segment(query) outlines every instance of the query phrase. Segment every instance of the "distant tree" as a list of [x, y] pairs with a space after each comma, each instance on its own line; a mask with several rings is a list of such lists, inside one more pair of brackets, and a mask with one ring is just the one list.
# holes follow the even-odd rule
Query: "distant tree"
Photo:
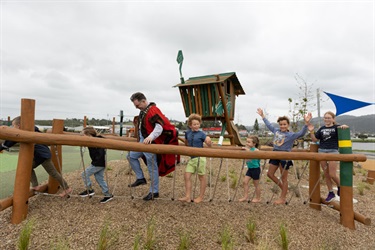
[[295, 100], [291, 99], [293, 98], [288, 98], [289, 106], [289, 114], [292, 118], [291, 123], [291, 127], [294, 132], [299, 130], [300, 128], [299, 121], [302, 121], [306, 113], [311, 112], [311, 107], [316, 106], [316, 105], [311, 103], [312, 100], [314, 96], [312, 91], [313, 85], [306, 82], [300, 75], [296, 74], [295, 77], [296, 82], [297, 80], [297, 85], [299, 90], [298, 94], [298, 98]]
[[182, 122], [179, 122], [176, 126], [177, 129], [181, 130], [183, 127], [183, 126]]
[[239, 131], [240, 130], [246, 130], [246, 127], [244, 125], [240, 124], [235, 124]]
[[358, 137], [359, 138], [363, 140], [367, 139], [368, 137], [368, 135], [364, 134], [359, 134]]
[[259, 132], [259, 124], [257, 119], [256, 117], [253, 127], [253, 129], [257, 135]]

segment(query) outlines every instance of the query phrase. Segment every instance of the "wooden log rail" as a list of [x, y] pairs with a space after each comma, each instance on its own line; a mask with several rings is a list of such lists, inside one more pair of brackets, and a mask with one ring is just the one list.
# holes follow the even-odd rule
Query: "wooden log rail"
[[168, 145], [153, 144], [147, 145], [141, 143], [126, 141], [121, 141], [113, 139], [105, 139], [99, 138], [60, 134], [50, 134], [27, 131], [12, 128], [5, 126], [0, 126], [0, 139], [10, 140], [20, 142], [53, 145], [63, 145], [76, 146], [97, 147], [118, 150], [144, 152], [148, 152], [158, 154], [173, 154], [191, 156], [198, 156], [218, 158], [243, 159], [255, 159], [253, 158], [266, 159], [305, 160], [326, 161], [343, 161], [350, 162], [352, 161], [363, 162], [367, 160], [366, 156], [361, 154], [347, 154], [343, 155], [339, 154], [325, 154], [301, 152], [287, 152], [265, 151], [250, 152], [241, 150], [231, 150], [212, 148], [201, 148], [187, 147]]
[[[201, 156], [217, 158], [248, 159], [258, 158], [265, 159], [279, 158], [289, 160], [308, 160], [317, 162], [320, 161], [340, 161], [351, 162], [353, 161], [362, 162], [366, 161], [366, 156], [359, 154], [322, 154], [311, 152], [306, 152], [306, 150], [294, 150], [294, 152], [286, 152], [264, 151], [250, 152], [242, 150], [237, 150], [241, 148], [232, 146], [224, 147], [202, 148], [197, 148], [181, 146], [163, 145], [157, 145], [155, 144], [147, 145], [130, 140], [122, 140], [125, 138], [113, 136], [106, 136], [105, 139], [68, 134], [58, 134], [40, 133], [16, 129], [5, 126], [0, 126], [0, 139], [9, 140], [26, 143], [34, 143], [52, 145], [86, 146], [89, 147], [98, 147], [117, 150], [131, 151], [148, 152], [159, 154], [175, 154], [191, 156]], [[0, 201], [0, 211], [12, 205], [13, 201], [12, 196]], [[367, 225], [372, 222], [371, 220], [356, 212], [355, 219]], [[30, 191], [29, 196], [33, 196], [33, 191]], [[339, 210], [335, 204], [334, 209]]]
[[[354, 219], [364, 224], [365, 225], [371, 225], [371, 218], [366, 217], [363, 215], [356, 212], [354, 212]], [[336, 202], [329, 202], [331, 203], [326, 202], [324, 198], [321, 198], [321, 203], [330, 207], [331, 207], [337, 211], [341, 212], [340, 211], [340, 204], [339, 204]]]

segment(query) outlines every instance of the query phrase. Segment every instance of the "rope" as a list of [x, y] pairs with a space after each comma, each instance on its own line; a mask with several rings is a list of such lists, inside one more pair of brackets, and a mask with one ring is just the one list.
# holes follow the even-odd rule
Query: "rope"
[[[129, 181], [129, 185], [130, 187], [131, 187], [130, 190], [130, 196], [132, 200], [134, 198], [133, 193], [133, 186], [132, 188], [130, 185], [131, 185], [131, 177], [129, 173], [129, 179], [128, 177]], [[129, 171], [131, 171], [131, 166], [130, 161], [129, 157], [130, 158], [129, 152], [126, 158], [127, 158], [129, 166]]]
[[223, 159], [224, 158], [221, 158], [220, 165], [219, 164], [219, 169], [215, 184], [213, 194], [209, 201], [211, 202], [213, 199], [215, 195], [216, 191], [217, 183], [219, 178], [222, 165]]
[[175, 169], [173, 174], [173, 178], [172, 191], [172, 196], [171, 200], [174, 201], [175, 197], [175, 181], [176, 177], [177, 165], [177, 160], [178, 156], [176, 154], [175, 157]]
[[334, 208], [334, 206], [332, 205], [328, 205], [323, 203], [319, 203], [307, 202], [312, 205], [316, 205], [324, 207], [325, 206], [330, 208]]
[[[259, 183], [258, 185], [262, 184], [261, 183], [261, 179], [267, 162], [267, 159], [264, 159], [264, 161], [263, 166], [262, 166], [260, 175], [259, 179]], [[253, 194], [251, 198], [251, 199], [248, 200], [248, 204], [249, 203], [253, 200], [255, 196], [255, 192], [256, 192], [254, 188]]]
[[234, 192], [233, 198], [229, 200], [229, 202], [233, 201], [235, 199], [239, 185], [239, 184], [241, 180], [243, 170], [244, 168], [245, 160], [244, 158], [242, 164], [241, 169], [239, 175], [239, 179], [236, 185], [235, 194]]
[[[320, 177], [316, 182], [313, 189], [312, 190], [312, 191], [309, 195], [308, 199], [303, 202], [305, 204], [307, 204], [310, 200], [312, 196], [312, 195], [315, 191], [315, 188], [316, 190], [318, 183], [319, 185], [320, 179]], [[324, 168], [323, 171], [324, 172], [326, 170], [327, 166], [326, 164]]]
[[209, 171], [209, 197], [211, 197], [211, 193], [212, 181], [212, 158], [210, 158]]
[[226, 177], [227, 181], [227, 185], [228, 197], [228, 202], [230, 202], [230, 186], [229, 182], [228, 167], [228, 160], [226, 157], [226, 169], [227, 179]]
[[[304, 173], [307, 168], [309, 162], [307, 161], [302, 173], [297, 183], [298, 190], [301, 196], [303, 202], [303, 199], [302, 194], [299, 188], [299, 184], [302, 178]], [[292, 193], [288, 201], [287, 200], [285, 204], [287, 205], [289, 204], [293, 197], [293, 193]], [[297, 176], [297, 171], [295, 170], [296, 178]]]
[[[59, 158], [57, 145], [54, 145], [56, 158], [57, 160], [59, 173], [60, 173], [62, 181], [62, 187], [64, 191], [64, 193], [67, 189], [66, 185], [65, 187], [65, 181], [64, 183], [62, 168]], [[65, 195], [63, 196], [66, 196], [68, 198], [69, 198], [69, 194]]]
[[[276, 183], [277, 187], [279, 185], [284, 172], [286, 167], [287, 163], [286, 163], [284, 168], [282, 168], [281, 174], [279, 178], [278, 177], [278, 182]], [[275, 192], [272, 192], [272, 194], [271, 198], [265, 203], [269, 204], [273, 198], [275, 194]], [[279, 169], [280, 165], [280, 163], [278, 167]], [[276, 168], [276, 170], [275, 173], [277, 170]]]
[[[117, 179], [120, 173], [121, 168], [119, 167], [115, 175], [115, 183], [112, 191], [112, 195], [114, 195], [117, 185]], [[125, 152], [121, 151], [120, 163], [123, 159], [123, 153]], [[129, 177], [130, 179], [130, 175], [129, 173]], [[123, 169], [121, 172], [124, 171]]]
[[194, 200], [196, 189], [197, 182], [198, 176], [198, 172], [200, 164], [200, 155], [198, 158], [198, 162], [196, 170], [195, 181], [194, 185], [193, 198], [192, 196], [193, 200], [192, 201]]
[[80, 149], [81, 161], [83, 169], [85, 185], [87, 194], [88, 194], [88, 198], [90, 198], [93, 196], [89, 195], [89, 189], [87, 181], [87, 178], [84, 160], [84, 149], [81, 145]]
[[108, 189], [108, 193], [111, 194], [110, 189], [110, 187], [108, 179], [108, 175], [107, 162], [107, 149], [104, 149], [105, 155], [105, 163], [104, 168], [105, 168], [104, 172], [105, 172], [106, 181]]
[[157, 162], [155, 158], [157, 156], [154, 154], [152, 154], [152, 164], [151, 179], [151, 193], [152, 199], [154, 199], [153, 195], [154, 193], [153, 186], [155, 181], [154, 176], [154, 163], [156, 162], [157, 165]]

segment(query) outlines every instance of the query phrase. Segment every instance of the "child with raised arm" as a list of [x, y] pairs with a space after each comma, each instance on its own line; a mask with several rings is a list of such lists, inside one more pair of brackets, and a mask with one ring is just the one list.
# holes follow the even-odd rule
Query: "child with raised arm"
[[[179, 201], [189, 202], [191, 201], [192, 185], [191, 177], [193, 173], [198, 174], [200, 183], [200, 193], [198, 198], [194, 199], [194, 203], [199, 203], [203, 200], [207, 183], [205, 175], [206, 171], [206, 157], [200, 157], [192, 156], [188, 163], [186, 168], [184, 177], [185, 181], [185, 197], [180, 198]], [[200, 115], [196, 114], [191, 114], [188, 118], [188, 125], [190, 129], [186, 132], [185, 137], [185, 142], [186, 146], [201, 148], [203, 148], [203, 143], [204, 143], [211, 148], [212, 144], [210, 137], [205, 134], [204, 132], [199, 130], [202, 120]]]
[[[289, 129], [290, 122], [288, 117], [285, 116], [279, 117], [277, 121], [279, 125], [279, 128], [275, 128], [266, 118], [262, 109], [258, 107], [257, 112], [262, 118], [267, 127], [270, 131], [274, 133], [273, 144], [273, 151], [285, 151], [290, 152], [293, 146], [293, 142], [297, 139], [304, 136], [307, 131], [307, 127], [312, 117], [311, 112], [304, 116], [305, 124], [301, 130], [297, 132], [290, 132]], [[294, 163], [290, 160], [274, 159], [270, 159], [269, 164], [269, 169], [267, 175], [271, 180], [279, 186], [282, 191], [280, 197], [273, 204], [284, 204], [286, 201], [286, 197], [288, 189], [288, 170]], [[274, 175], [278, 168], [281, 176], [279, 179]]]
[[[317, 132], [314, 133], [314, 125], [310, 124], [308, 127], [313, 142], [319, 141], [319, 146], [318, 153], [327, 153], [338, 154], [338, 128], [343, 129], [349, 128], [347, 125], [340, 125], [336, 124], [335, 119], [335, 113], [329, 111], [324, 114], [324, 126], [320, 127]], [[336, 176], [337, 162], [335, 161], [322, 161], [320, 162], [322, 169], [324, 172], [326, 184], [329, 192], [327, 197], [325, 201], [330, 202], [335, 199], [335, 195], [333, 191], [333, 181], [337, 186], [338, 190], [336, 195], [340, 196], [340, 181], [337, 175]]]
[[[63, 190], [58, 196], [64, 197], [70, 194], [73, 190], [69, 186], [62, 176], [57, 170], [54, 165], [51, 158], [51, 152], [47, 145], [41, 144], [34, 144], [34, 157], [32, 163], [32, 168], [31, 177], [30, 181], [32, 186], [32, 189], [36, 191], [40, 191], [41, 187], [38, 182], [38, 180], [34, 169], [41, 165], [42, 165], [45, 170], [51, 177], [55, 179], [59, 182], [60, 186]], [[10, 141], [5, 141], [0, 147], [0, 152], [4, 149], [8, 150], [8, 149], [13, 146], [18, 142]], [[17, 129], [20, 129], [21, 121], [21, 115], [12, 120], [12, 126]], [[40, 132], [38, 128], [35, 125], [34, 130], [36, 132]]]
[[[244, 188], [244, 196], [238, 201], [242, 202], [248, 200], [249, 184], [250, 179], [253, 179], [253, 183], [255, 188], [255, 198], [253, 198], [250, 202], [257, 203], [261, 201], [261, 193], [260, 186], [259, 182], [261, 170], [260, 167], [260, 159], [250, 159], [245, 162], [247, 163], [246, 164], [248, 169], [244, 178], [243, 184]], [[259, 139], [258, 137], [253, 135], [249, 135], [246, 140], [246, 145], [247, 146], [242, 149], [252, 152], [260, 150], [259, 149]]]
[[[82, 177], [87, 189], [80, 193], [80, 196], [83, 197], [91, 196], [95, 195], [90, 178], [91, 175], [94, 175], [97, 182], [101, 188], [104, 195], [104, 198], [99, 203], [105, 203], [113, 199], [113, 195], [109, 193], [109, 189], [107, 184], [104, 179], [105, 165], [106, 158], [105, 160], [105, 153], [106, 155], [105, 149], [101, 148], [88, 147], [91, 160], [92, 160], [90, 166], [87, 167], [83, 173], [82, 171]], [[85, 127], [81, 133], [85, 136], [89, 136], [98, 138], [102, 138], [93, 127]]]

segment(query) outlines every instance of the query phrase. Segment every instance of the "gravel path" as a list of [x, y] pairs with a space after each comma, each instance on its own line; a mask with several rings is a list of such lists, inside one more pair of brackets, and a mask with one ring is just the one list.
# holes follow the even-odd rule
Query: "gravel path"
[[[220, 235], [224, 232], [228, 233], [233, 244], [233, 249], [281, 249], [280, 225], [285, 225], [290, 249], [375, 249], [374, 203], [375, 189], [373, 185], [365, 185], [364, 195], [358, 194], [365, 174], [359, 167], [355, 167], [354, 184], [354, 196], [358, 203], [354, 204], [354, 210], [371, 219], [373, 223], [369, 227], [355, 221], [356, 230], [350, 230], [340, 225], [340, 213], [324, 205], [319, 212], [302, 203], [308, 199], [308, 168], [305, 172], [300, 183], [300, 197], [293, 196], [289, 205], [279, 205], [267, 204], [271, 197], [273, 184], [267, 180], [266, 175], [262, 175], [262, 202], [257, 204], [237, 202], [243, 192], [241, 183], [236, 193], [233, 180], [239, 177], [242, 160], [224, 160], [212, 202], [208, 201], [213, 192], [213, 187], [206, 189], [206, 201], [199, 204], [178, 202], [177, 198], [182, 197], [184, 193], [183, 173], [185, 168], [183, 164], [176, 169], [175, 190], [173, 194], [173, 176], [160, 178], [160, 199], [148, 203], [138, 198], [147, 194], [148, 186], [140, 186], [133, 190], [134, 199], [130, 199], [132, 190], [126, 185], [136, 177], [127, 173], [129, 168], [127, 161], [110, 161], [108, 175], [110, 188], [114, 191], [115, 199], [105, 204], [100, 204], [101, 195], [99, 186], [94, 186], [97, 194], [92, 199], [79, 197], [76, 195], [84, 189], [79, 171], [64, 175], [74, 190], [73, 195], [68, 199], [62, 199], [56, 196], [36, 195], [30, 199], [28, 218], [34, 221], [29, 249], [96, 249], [103, 228], [108, 227], [109, 249], [133, 249], [138, 238], [140, 242], [140, 249], [146, 249], [147, 239], [147, 228], [154, 229], [152, 234], [154, 241], [151, 249], [178, 249], [182, 236], [187, 235], [190, 242], [190, 249], [222, 249]], [[8, 208], [0, 213], [0, 249], [15, 249], [20, 232], [26, 221], [18, 225], [12, 225], [10, 221], [12, 209]], [[250, 243], [247, 239], [246, 225], [250, 220], [256, 224], [256, 243]], [[211, 182], [214, 186], [219, 170], [219, 159], [208, 160], [208, 167], [213, 175]], [[295, 170], [291, 168], [289, 178], [290, 191], [298, 182], [295, 176]], [[305, 163], [296, 163], [301, 174]], [[321, 185], [322, 196], [326, 196], [326, 186]], [[288, 200], [293, 194], [292, 190], [288, 194]], [[253, 189], [251, 185], [250, 190], [252, 196]], [[279, 195], [275, 194], [273, 200]], [[228, 178], [226, 170], [228, 166]]]

